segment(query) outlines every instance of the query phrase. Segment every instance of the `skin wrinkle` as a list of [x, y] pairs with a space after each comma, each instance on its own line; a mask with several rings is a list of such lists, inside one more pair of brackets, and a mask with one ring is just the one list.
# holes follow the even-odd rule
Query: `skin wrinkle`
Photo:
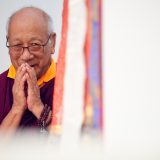
[[[8, 31], [8, 45], [10, 46], [11, 44], [15, 45], [19, 45], [25, 47], [29, 46], [36, 41], [41, 42], [41, 45], [46, 44], [40, 52], [34, 53], [30, 53], [28, 49], [24, 48], [23, 53], [21, 54], [15, 54], [14, 50], [10, 50], [9, 53], [12, 64], [16, 70], [16, 74], [13, 85], [12, 89], [13, 99], [13, 103], [10, 111], [7, 115], [3, 120], [0, 126], [0, 129], [12, 128], [14, 129], [18, 128], [24, 113], [27, 108], [37, 119], [39, 119], [44, 107], [43, 103], [40, 96], [40, 89], [37, 84], [37, 80], [42, 77], [49, 67], [51, 63], [51, 56], [54, 52], [56, 35], [53, 31], [51, 34], [48, 24], [48, 20], [44, 17], [49, 17], [46, 15], [44, 16], [44, 12], [34, 7], [26, 7], [16, 12], [12, 17], [9, 22]], [[27, 82], [27, 92], [24, 91]], [[49, 37], [50, 41], [46, 42]]]
[[[44, 18], [44, 16], [39, 16], [43, 14], [38, 10], [37, 9], [35, 13], [35, 10], [28, 8], [27, 9], [21, 10], [14, 15], [11, 20], [10, 25], [8, 29], [9, 44], [14, 44], [18, 42], [24, 46], [28, 46], [32, 41], [33, 39], [44, 43], [48, 37], [48, 28], [47, 24], [48, 24]], [[37, 78], [39, 78], [43, 75], [50, 65], [51, 59], [51, 53], [54, 52], [54, 46], [50, 49], [49, 44], [46, 44], [48, 45], [44, 47], [44, 53], [37, 55], [30, 54], [27, 49], [25, 49], [22, 56], [18, 58], [19, 57], [14, 57], [13, 54], [10, 54], [11, 61], [14, 66], [16, 69], [22, 64], [26, 62], [27, 63], [32, 65], [35, 64], [36, 66], [34, 68], [36, 72]], [[56, 45], [55, 44], [55, 36], [54, 33], [52, 37], [51, 35], [51, 45]], [[21, 23], [23, 19], [25, 19], [24, 23]]]
[[[7, 36], [8, 36], [9, 28], [11, 22], [14, 16], [19, 12], [24, 10], [25, 8], [25, 10], [28, 9], [33, 9], [39, 11], [44, 19], [45, 19], [47, 23], [45, 24], [48, 24], [48, 34], [52, 33], [54, 30], [52, 18], [42, 10], [38, 8], [34, 7], [25, 7], [13, 13], [9, 18], [7, 22], [6, 27]], [[23, 20], [24, 22], [24, 19]]]

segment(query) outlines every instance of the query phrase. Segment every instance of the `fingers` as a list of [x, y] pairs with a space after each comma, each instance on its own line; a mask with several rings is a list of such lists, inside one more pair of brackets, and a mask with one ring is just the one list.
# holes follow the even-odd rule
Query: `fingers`
[[23, 64], [17, 69], [17, 71], [15, 79], [21, 79], [23, 75], [24, 75], [26, 71], [26, 67], [25, 66], [27, 65]]
[[12, 90], [13, 96], [14, 105], [20, 109], [24, 110], [24, 109], [26, 105], [26, 99], [24, 91], [24, 84], [26, 80], [26, 69], [25, 64], [22, 64], [17, 70], [17, 71], [14, 83]]
[[30, 67], [27, 63], [26, 67], [27, 73], [26, 74], [26, 78], [28, 85], [28, 92], [33, 93], [31, 94], [35, 93], [33, 94], [39, 94], [39, 90], [38, 92], [39, 89], [37, 85], [37, 79], [36, 74], [34, 68]]
[[15, 84], [19, 89], [21, 89], [19, 88], [24, 89], [24, 84], [26, 80], [26, 75], [25, 77], [26, 72], [27, 68], [26, 70], [26, 66], [27, 65], [23, 64], [17, 69], [17, 71], [15, 79]]
[[36, 83], [37, 81], [36, 73], [35, 72], [34, 68], [30, 67], [27, 63], [26, 65], [26, 69], [29, 77], [31, 81]]
[[35, 70], [26, 63], [22, 64], [17, 70], [17, 71], [15, 79], [17, 84], [21, 86], [24, 86], [25, 80], [26, 82], [26, 79], [29, 84], [27, 85], [35, 85], [37, 83], [37, 79], [36, 75]]
[[35, 114], [35, 110], [37, 110], [37, 108], [41, 107], [41, 102], [42, 104], [40, 97], [40, 92], [39, 88], [37, 84], [37, 79], [36, 74], [34, 68], [33, 68], [28, 65], [26, 65], [27, 72], [25, 76], [26, 76], [27, 81], [28, 85], [28, 94], [27, 99], [28, 109], [34, 114]]
[[[37, 84], [37, 80], [36, 75], [34, 68], [30, 67], [27, 63], [23, 64], [17, 69], [17, 71], [13, 88], [13, 91], [14, 101], [17, 106], [26, 106], [26, 102], [27, 104], [27, 106], [31, 108], [35, 108], [33, 107], [38, 105], [37, 104], [40, 100], [40, 95], [39, 88]], [[26, 81], [28, 85], [27, 90], [25, 90], [25, 85]]]
[[38, 86], [37, 85], [37, 79], [36, 74], [34, 68], [30, 67], [27, 63], [26, 67], [27, 73], [26, 77], [28, 85], [28, 90], [29, 92], [33, 92], [33, 90], [37, 90]]

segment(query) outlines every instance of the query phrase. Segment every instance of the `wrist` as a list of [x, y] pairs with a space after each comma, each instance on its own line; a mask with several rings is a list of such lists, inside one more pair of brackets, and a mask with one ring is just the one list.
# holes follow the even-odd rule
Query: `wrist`
[[24, 113], [25, 109], [23, 108], [24, 109], [14, 106], [12, 106], [11, 111], [12, 113], [16, 115], [19, 114], [19, 115]]
[[37, 119], [39, 119], [42, 111], [44, 107], [43, 103], [41, 101], [39, 104], [38, 102], [35, 106], [34, 104], [34, 107], [29, 107], [28, 105], [28, 109], [35, 115]]
[[39, 128], [40, 126], [41, 131], [44, 131], [49, 124], [51, 123], [52, 117], [52, 112], [51, 107], [46, 104], [45, 105], [41, 113], [40, 117], [37, 121]]

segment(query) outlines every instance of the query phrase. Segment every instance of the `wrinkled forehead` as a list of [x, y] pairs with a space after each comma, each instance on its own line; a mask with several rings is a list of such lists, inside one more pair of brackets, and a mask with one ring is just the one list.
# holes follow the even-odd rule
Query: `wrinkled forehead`
[[13, 15], [12, 16], [10, 19], [10, 21], [8, 25], [8, 34], [12, 34], [10, 33], [13, 32], [15, 28], [23, 29], [27, 28], [26, 29], [32, 26], [36, 27], [34, 28], [36, 29], [40, 29], [45, 32], [45, 31], [48, 32], [48, 27], [47, 18], [44, 14], [44, 13], [36, 9], [32, 9], [28, 8], [29, 9], [24, 9], [17, 12]]

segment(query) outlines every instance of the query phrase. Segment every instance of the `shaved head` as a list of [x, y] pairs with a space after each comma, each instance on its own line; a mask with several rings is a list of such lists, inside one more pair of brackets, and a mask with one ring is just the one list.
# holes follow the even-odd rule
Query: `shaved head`
[[[38, 20], [39, 22], [39, 18], [43, 19], [44, 22], [47, 26], [48, 33], [49, 35], [52, 31], [53, 33], [53, 28], [52, 24], [53, 26], [52, 18], [44, 11], [39, 8], [35, 7], [34, 7], [30, 6], [32, 7], [27, 7], [21, 8], [21, 9], [16, 11], [9, 17], [6, 28], [7, 34], [8, 37], [9, 33], [10, 25], [12, 24], [13, 20], [17, 18], [18, 16], [20, 22], [21, 20], [21, 22], [25, 21], [25, 17], [28, 18], [33, 16], [33, 14], [37, 14], [38, 16], [37, 21], [35, 21], [36, 24]], [[22, 15], [23, 15], [23, 19], [20, 19], [19, 16]]]
[[[36, 72], [37, 78], [39, 78], [46, 72], [49, 67], [51, 63], [51, 56], [54, 52], [56, 35], [52, 30], [51, 23], [52, 22], [50, 17], [47, 13], [40, 9], [35, 7], [25, 7], [17, 11], [12, 14], [8, 21], [7, 34], [7, 40], [8, 46], [10, 46], [9, 52], [11, 61], [15, 69], [18, 69], [23, 63], [27, 63], [34, 68], [35, 72]], [[18, 52], [18, 53], [12, 50], [13, 47], [18, 48], [22, 47], [23, 49], [22, 53]], [[36, 52], [33, 50], [29, 50], [28, 46], [34, 48], [38, 49], [36, 48], [40, 49]], [[27, 47], [28, 49], [25, 48]]]

